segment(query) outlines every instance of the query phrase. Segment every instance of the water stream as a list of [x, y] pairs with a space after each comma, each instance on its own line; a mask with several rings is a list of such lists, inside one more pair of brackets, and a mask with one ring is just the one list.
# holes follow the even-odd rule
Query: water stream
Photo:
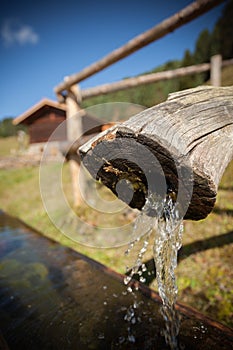
[[[169, 349], [160, 330], [164, 328], [165, 322], [160, 312], [161, 308], [161, 303], [156, 294], [144, 285], [137, 282], [125, 280], [126, 286], [122, 283], [124, 277], [93, 260], [46, 238], [24, 225], [19, 221], [6, 215], [0, 211], [0, 349], [4, 340], [11, 350], [25, 349], [42, 350], [60, 349], [79, 350], [95, 349], [102, 350], [110, 349], [121, 350], [136, 350]], [[179, 306], [179, 310], [182, 314], [182, 321], [179, 333], [179, 348], [182, 342], [187, 350], [205, 350], [209, 349], [222, 350], [232, 349], [232, 331], [221, 325], [212, 322], [196, 312], [191, 312], [189, 308]], [[135, 243], [130, 246], [131, 250], [140, 244], [140, 252], [137, 263], [142, 262], [141, 266], [138, 271], [139, 279], [148, 278], [150, 271], [145, 272], [147, 265], [142, 263], [145, 258], [145, 249], [150, 247], [152, 237], [150, 229], [157, 223], [165, 228], [166, 220], [158, 223], [158, 220], [143, 213], [137, 222], [135, 229]], [[178, 332], [179, 322], [174, 333], [170, 325], [174, 325], [175, 315], [167, 313], [173, 321], [165, 329], [168, 343], [172, 344], [169, 337]], [[166, 301], [161, 311], [173, 310], [174, 303]], [[176, 288], [168, 298], [166, 289], [164, 293], [165, 299], [172, 300], [174, 292], [174, 302], [176, 298]], [[151, 206], [152, 198], [147, 203], [149, 209]], [[176, 211], [172, 210], [173, 215], [176, 222]], [[169, 223], [172, 218], [168, 216]]]
[[[124, 284], [129, 285], [127, 289], [130, 293], [132, 289], [129, 284], [135, 274], [138, 274], [140, 282], [145, 282], [145, 278], [143, 275], [146, 269], [146, 265], [142, 262], [148, 247], [151, 235], [154, 234], [154, 240], [153, 253], [156, 269], [156, 277], [159, 294], [162, 300], [161, 313], [163, 317], [165, 326], [163, 332], [166, 343], [173, 350], [179, 349], [177, 337], [180, 329], [180, 317], [175, 308], [178, 291], [175, 274], [175, 269], [177, 265], [177, 253], [181, 246], [182, 242], [183, 223], [179, 216], [179, 211], [177, 205], [173, 200], [172, 194], [167, 195], [165, 199], [152, 194], [149, 194], [144, 207], [135, 224], [133, 235], [133, 239], [126, 252], [127, 256], [138, 242], [142, 241], [142, 247], [139, 251], [137, 258], [133, 267], [127, 269], [127, 275], [124, 280]], [[133, 308], [129, 308], [125, 319], [131, 322], [134, 317], [135, 312]]]

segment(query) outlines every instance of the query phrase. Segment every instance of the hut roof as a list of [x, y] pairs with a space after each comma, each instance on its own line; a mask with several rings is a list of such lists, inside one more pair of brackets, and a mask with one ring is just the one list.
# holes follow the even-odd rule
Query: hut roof
[[66, 111], [66, 105], [64, 104], [59, 103], [55, 101], [51, 100], [47, 98], [44, 98], [37, 103], [27, 110], [22, 114], [14, 119], [13, 122], [14, 125], [17, 125], [21, 123], [27, 123], [27, 119], [30, 117], [32, 117], [40, 110], [45, 107], [51, 107], [64, 111]]

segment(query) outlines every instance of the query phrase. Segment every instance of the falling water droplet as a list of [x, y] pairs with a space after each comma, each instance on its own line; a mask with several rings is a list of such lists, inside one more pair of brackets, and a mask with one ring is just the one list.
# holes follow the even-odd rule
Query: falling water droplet
[[[144, 239], [142, 247], [139, 251], [135, 263], [132, 268], [127, 270], [129, 275], [124, 278], [125, 285], [128, 285], [134, 275], [138, 273], [140, 282], [145, 283], [146, 279], [143, 275], [147, 268], [143, 261], [144, 256], [147, 250], [151, 233], [155, 232], [154, 246], [153, 251], [156, 268], [156, 275], [159, 293], [163, 303], [161, 310], [165, 323], [165, 328], [163, 332], [166, 342], [172, 350], [178, 349], [177, 338], [180, 326], [180, 318], [175, 308], [178, 290], [174, 271], [177, 265], [177, 253], [181, 246], [183, 228], [183, 224], [179, 217], [179, 211], [171, 196], [167, 195], [164, 199], [149, 192], [145, 205], [135, 223], [133, 236], [135, 237], [126, 251], [127, 256], [140, 240]], [[132, 315], [126, 314], [125, 320], [132, 322]], [[154, 271], [147, 271], [148, 275], [154, 274]], [[147, 213], [153, 213], [155, 216], [148, 216]], [[126, 289], [131, 292], [133, 288], [129, 287]], [[131, 309], [126, 312], [129, 313]]]

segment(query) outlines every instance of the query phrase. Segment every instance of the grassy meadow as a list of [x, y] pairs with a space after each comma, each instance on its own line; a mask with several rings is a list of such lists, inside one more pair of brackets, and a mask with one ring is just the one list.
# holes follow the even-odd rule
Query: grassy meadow
[[[185, 303], [196, 308], [205, 314], [229, 326], [233, 326], [233, 279], [232, 260], [233, 238], [233, 162], [231, 162], [225, 172], [220, 185], [216, 204], [212, 213], [204, 220], [198, 222], [186, 221], [184, 225], [183, 246], [179, 255], [179, 262], [176, 272], [179, 289], [178, 301]], [[19, 218], [46, 236], [89, 256], [124, 274], [126, 267], [129, 263], [124, 253], [128, 246], [111, 249], [95, 249], [76, 243], [61, 233], [51, 222], [44, 208], [40, 194], [39, 181], [39, 167], [28, 167], [0, 169], [0, 208], [6, 212]], [[72, 192], [68, 164], [64, 163], [63, 171], [64, 191], [70, 201]], [[8, 150], [4, 153], [5, 157], [15, 142], [10, 138], [5, 138], [0, 140], [1, 149]], [[144, 258], [148, 261], [153, 258], [151, 249]], [[152, 287], [156, 289], [156, 282]]]
[[[198, 222], [184, 221], [183, 245], [179, 254], [179, 261], [176, 271], [179, 290], [178, 301], [193, 307], [214, 319], [226, 325], [233, 327], [233, 271], [232, 267], [233, 235], [233, 160], [227, 168], [222, 178], [219, 188], [216, 204], [211, 214], [204, 220]], [[131, 256], [130, 263], [124, 253], [128, 246], [111, 249], [95, 249], [75, 242], [64, 235], [51, 222], [44, 208], [40, 193], [39, 180], [39, 167], [26, 166], [18, 168], [0, 169], [0, 209], [19, 218], [46, 236], [78, 251], [124, 274], [127, 265], [134, 261], [135, 253]], [[17, 141], [15, 136], [7, 138], [0, 138], [0, 160], [13, 154], [17, 151]], [[69, 169], [69, 165], [65, 163], [62, 170], [63, 188], [69, 203], [72, 199], [72, 190]], [[223, 68], [222, 85], [233, 85], [233, 66]], [[79, 210], [79, 215], [87, 215], [89, 209], [85, 207]], [[151, 249], [145, 256], [145, 261], [149, 261], [153, 258]], [[93, 214], [94, 224], [98, 222], [98, 215]], [[156, 283], [150, 286], [156, 289]]]
[[17, 151], [18, 147], [18, 144], [16, 136], [10, 136], [12, 137], [2, 138], [0, 136], [0, 157], [5, 157], [9, 156], [13, 154]]

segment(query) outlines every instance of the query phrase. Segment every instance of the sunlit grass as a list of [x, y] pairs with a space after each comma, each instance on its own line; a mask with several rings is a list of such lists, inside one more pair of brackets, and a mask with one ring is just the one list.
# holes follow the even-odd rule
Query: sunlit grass
[[15, 154], [18, 148], [18, 144], [17, 139], [15, 136], [11, 136], [13, 137], [0, 138], [0, 157], [3, 157]]
[[[0, 170], [0, 208], [8, 213], [21, 219], [27, 224], [40, 232], [46, 236], [89, 256], [107, 265], [112, 267], [121, 272], [124, 272], [126, 263], [124, 260], [124, 252], [125, 248], [103, 249], [95, 249], [75, 242], [60, 232], [51, 221], [43, 205], [39, 184], [39, 167], [25, 167], [17, 169]], [[68, 164], [64, 164], [63, 171], [63, 177], [65, 192], [69, 196], [71, 202], [72, 194], [72, 188], [70, 180], [69, 168]]]
[[[224, 174], [221, 182], [216, 204], [213, 212], [204, 220], [198, 222], [186, 221], [184, 227], [183, 244], [186, 254], [180, 261], [176, 271], [179, 288], [178, 301], [187, 303], [214, 318], [228, 325], [232, 325], [233, 312], [232, 308], [233, 302], [233, 272], [232, 268], [233, 234], [233, 162], [231, 162]], [[61, 233], [53, 224], [47, 214], [42, 202], [39, 185], [39, 167], [26, 167], [17, 169], [0, 170], [0, 208], [12, 215], [18, 217], [46, 236], [74, 249], [120, 272], [125, 272], [126, 265], [130, 265], [136, 255], [132, 255], [128, 262], [124, 254], [127, 247], [123, 246], [118, 248], [104, 249], [91, 248], [73, 241]], [[64, 190], [72, 203], [72, 190], [68, 164], [64, 164], [62, 172]], [[90, 214], [87, 205], [79, 210], [87, 221]], [[95, 213], [92, 219], [94, 224], [98, 224], [99, 216]], [[152, 249], [146, 254], [146, 260], [152, 258]], [[194, 251], [189, 245], [200, 241]], [[228, 239], [221, 239], [222, 234], [228, 234]], [[117, 224], [112, 217], [112, 225]], [[214, 239], [218, 239], [216, 245]], [[203, 243], [205, 248], [203, 251]]]
[[[231, 162], [225, 172], [220, 184], [216, 204], [212, 213], [204, 220], [198, 222], [188, 221], [184, 222], [183, 249], [186, 255], [180, 259], [176, 272], [179, 289], [178, 301], [183, 302], [196, 308], [207, 315], [229, 326], [233, 326], [233, 275], [232, 262], [233, 240], [233, 162]], [[60, 232], [53, 224], [47, 214], [42, 202], [39, 184], [39, 167], [25, 167], [17, 169], [0, 170], [0, 208], [10, 214], [18, 217], [44, 235], [76, 250], [120, 272], [125, 272], [126, 265], [130, 265], [136, 255], [131, 256], [130, 263], [124, 255], [127, 246], [108, 249], [97, 249], [86, 246], [73, 241]], [[0, 139], [0, 157], [15, 154], [18, 148], [16, 137]], [[72, 206], [72, 190], [68, 163], [62, 169], [63, 189], [69, 205]], [[93, 220], [93, 225], [99, 225], [101, 218], [96, 212], [89, 210], [87, 203], [81, 208], [77, 209], [78, 215], [82, 216], [83, 220]], [[223, 85], [232, 85], [233, 66], [223, 69]], [[152, 249], [146, 255], [145, 260], [152, 259]], [[115, 226], [117, 218], [111, 217], [111, 224]], [[122, 222], [128, 218], [122, 217]], [[103, 190], [102, 195], [106, 195]]]

